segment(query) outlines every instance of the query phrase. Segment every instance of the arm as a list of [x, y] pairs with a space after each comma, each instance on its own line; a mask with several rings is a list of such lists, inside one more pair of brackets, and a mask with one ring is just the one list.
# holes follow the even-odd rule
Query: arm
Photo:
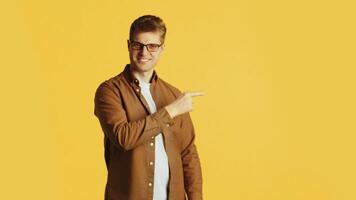
[[194, 128], [189, 114], [187, 113], [183, 120], [183, 131], [187, 131], [189, 136], [186, 141], [187, 145], [181, 153], [182, 161], [183, 165], [184, 181], [185, 190], [189, 200], [202, 200], [202, 175], [200, 161], [198, 153], [195, 144], [194, 145], [195, 137]]
[[114, 145], [124, 151], [130, 150], [145, 142], [150, 140], [152, 136], [156, 135], [168, 124], [172, 123], [172, 119], [165, 108], [163, 108], [152, 114], [145, 117], [145, 118], [132, 122], [128, 122], [126, 116], [126, 112], [123, 107], [121, 103], [121, 99], [104, 81], [98, 88], [95, 94], [95, 100], [94, 98], [95, 106], [94, 113], [98, 118], [100, 122], [102, 129], [104, 133]]

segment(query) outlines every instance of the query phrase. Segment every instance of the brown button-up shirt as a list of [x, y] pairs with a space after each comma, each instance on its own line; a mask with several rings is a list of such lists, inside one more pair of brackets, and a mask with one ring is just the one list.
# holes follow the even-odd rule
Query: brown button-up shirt
[[155, 136], [162, 132], [165, 148], [168, 157], [169, 169], [169, 173], [168, 200], [185, 200], [187, 195], [189, 200], [198, 200], [202, 199], [202, 173], [198, 153], [194, 144], [195, 134], [192, 122], [188, 112], [172, 119], [164, 107], [174, 101], [181, 93], [178, 89], [169, 84], [158, 77], [155, 71], [152, 76], [150, 90], [156, 105], [157, 109], [156, 113], [151, 113], [148, 105], [140, 90], [139, 82], [133, 75], [128, 64], [122, 72], [116, 76], [109, 79], [100, 84], [95, 95], [95, 106], [94, 113], [98, 117], [104, 134], [105, 160], [108, 172], [108, 176], [105, 191], [105, 200], [153, 200], [154, 166], [153, 167], [154, 159], [155, 146], [153, 145]]

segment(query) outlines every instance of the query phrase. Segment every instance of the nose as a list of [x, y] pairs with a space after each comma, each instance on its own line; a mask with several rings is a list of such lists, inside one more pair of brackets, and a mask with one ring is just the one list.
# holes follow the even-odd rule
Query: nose
[[140, 55], [147, 55], [149, 52], [147, 48], [149, 48], [147, 46], [143, 46], [141, 50], [140, 51]]

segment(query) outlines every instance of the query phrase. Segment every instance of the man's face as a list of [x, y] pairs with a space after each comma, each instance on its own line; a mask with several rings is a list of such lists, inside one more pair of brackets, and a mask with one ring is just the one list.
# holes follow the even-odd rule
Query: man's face
[[[163, 50], [163, 46], [161, 46], [155, 51], [148, 51], [148, 46], [144, 46], [140, 48], [136, 48], [140, 45], [139, 43], [146, 45], [147, 44], [154, 44], [161, 45], [161, 40], [160, 42], [161, 37], [159, 32], [141, 32], [135, 34], [132, 39], [133, 43], [128, 43], [128, 47], [130, 60], [130, 63], [134, 70], [141, 72], [146, 72], [153, 71], [154, 68], [159, 59], [161, 54]], [[155, 45], [150, 45], [153, 46]]]

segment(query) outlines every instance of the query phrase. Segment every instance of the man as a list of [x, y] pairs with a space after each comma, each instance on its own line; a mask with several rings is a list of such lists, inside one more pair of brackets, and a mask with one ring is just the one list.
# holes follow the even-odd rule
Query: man
[[204, 94], [197, 92], [183, 94], [177, 89], [158, 77], [154, 69], [164, 49], [164, 42], [166, 31], [165, 23], [158, 17], [150, 15], [145, 15], [135, 20], [132, 24], [130, 30], [130, 37], [128, 41], [128, 47], [130, 62], [120, 74], [105, 81], [99, 85], [95, 95], [95, 114], [99, 119], [104, 135], [105, 159], [108, 172], [108, 177], [105, 192], [105, 200], [182, 200], [187, 198], [191, 200], [202, 200], [202, 176], [199, 158], [195, 144], [195, 133], [189, 113], [192, 109], [192, 97]]

